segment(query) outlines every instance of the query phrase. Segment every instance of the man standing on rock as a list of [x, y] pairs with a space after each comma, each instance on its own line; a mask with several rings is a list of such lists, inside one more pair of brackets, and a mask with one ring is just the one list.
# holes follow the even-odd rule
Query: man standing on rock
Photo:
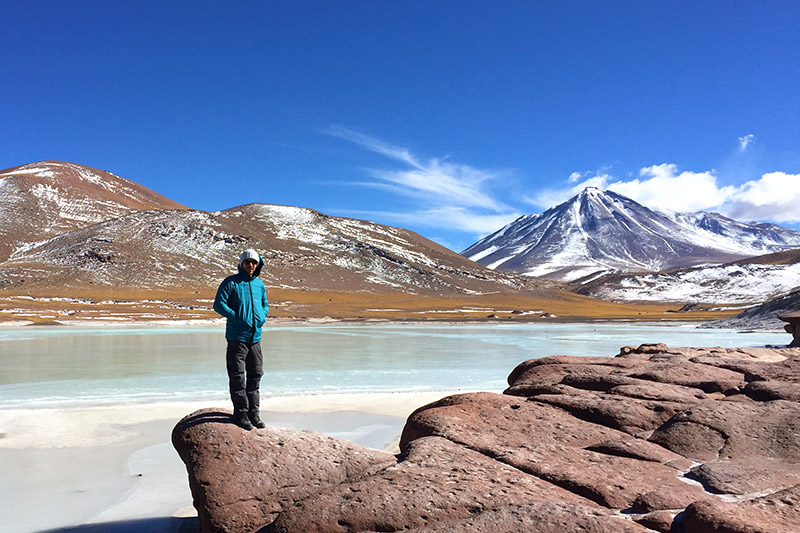
[[219, 286], [213, 307], [216, 312], [226, 318], [226, 338], [227, 342], [226, 361], [232, 405], [234, 423], [247, 430], [266, 427], [259, 415], [259, 386], [263, 371], [263, 360], [260, 342], [261, 338], [261, 329], [268, 313], [268, 303], [265, 285], [258, 277], [264, 264], [263, 260], [255, 250], [247, 249], [241, 254], [238, 266], [238, 273], [228, 277]]

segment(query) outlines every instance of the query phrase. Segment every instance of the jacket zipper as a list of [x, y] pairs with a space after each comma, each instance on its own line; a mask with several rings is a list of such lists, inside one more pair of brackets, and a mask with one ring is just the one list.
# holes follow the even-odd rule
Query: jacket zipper
[[251, 305], [252, 321], [251, 328], [252, 326], [251, 335], [251, 343], [254, 341], [256, 328], [256, 324], [255, 309], [253, 293], [252, 288], [252, 279], [248, 281], [251, 300]]

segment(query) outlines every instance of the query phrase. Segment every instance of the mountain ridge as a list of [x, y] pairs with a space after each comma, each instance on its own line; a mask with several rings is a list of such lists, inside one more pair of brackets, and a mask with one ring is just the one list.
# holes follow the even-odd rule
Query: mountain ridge
[[[136, 314], [138, 309], [165, 306], [193, 316], [214, 317], [208, 305], [220, 280], [236, 270], [236, 261], [243, 248], [257, 248], [269, 265], [261, 274], [273, 298], [275, 312], [282, 314], [388, 317], [471, 317], [519, 310], [521, 317], [541, 308], [540, 314], [561, 313], [567, 302], [581, 303], [590, 299], [565, 292], [561, 286], [488, 269], [409, 230], [353, 219], [330, 216], [308, 208], [253, 203], [211, 213], [180, 206], [176, 209], [163, 208], [170, 200], [154, 202], [157, 209], [136, 210], [122, 202], [112, 202], [113, 211], [95, 210], [91, 203], [65, 201], [77, 210], [64, 213], [58, 202], [44, 202], [36, 208], [48, 210], [51, 232], [19, 234], [13, 242], [3, 233], [9, 256], [0, 260], [0, 319], [6, 309], [16, 309], [15, 316], [27, 316], [32, 308], [47, 308], [50, 316], [60, 316], [57, 306], [71, 307], [70, 313], [92, 314], [98, 302], [107, 301], [107, 313]], [[57, 180], [60, 172], [69, 184], [72, 172], [92, 172], [93, 179], [115, 183], [118, 178], [66, 163], [36, 163], [5, 172], [11, 176], [53, 173], [43, 177]], [[52, 187], [61, 192], [69, 187], [60, 183]], [[6, 219], [2, 220], [4, 230], [13, 226]], [[89, 217], [109, 217], [94, 223]]]
[[18, 246], [43, 239], [136, 211], [150, 209], [188, 209], [183, 206], [143, 186], [109, 172], [78, 164], [59, 161], [41, 161], [0, 170], [0, 261], [7, 259]]

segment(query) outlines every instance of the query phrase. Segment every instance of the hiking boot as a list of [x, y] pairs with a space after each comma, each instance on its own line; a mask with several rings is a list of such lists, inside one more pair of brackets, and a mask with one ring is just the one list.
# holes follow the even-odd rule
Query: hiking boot
[[248, 414], [243, 412], [244, 413], [237, 413], [233, 415], [233, 420], [236, 425], [248, 431], [253, 429], [254, 427], [249, 419]]
[[266, 424], [261, 420], [258, 412], [252, 413], [253, 412], [249, 413], [249, 421], [253, 424], [251, 425], [257, 428], [262, 429], [266, 427]]

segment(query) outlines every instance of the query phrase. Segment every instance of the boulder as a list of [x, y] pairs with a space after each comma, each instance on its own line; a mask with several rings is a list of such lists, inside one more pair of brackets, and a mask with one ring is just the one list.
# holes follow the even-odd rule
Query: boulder
[[277, 517], [271, 529], [276, 533], [397, 531], [424, 527], [432, 523], [469, 519], [493, 509], [539, 502], [555, 501], [592, 507], [591, 503], [578, 496], [535, 477], [491, 459], [482, 454], [439, 437], [421, 437], [408, 444], [403, 461], [374, 475], [355, 482], [329, 487], [309, 498], [287, 506]]
[[633, 518], [638, 523], [650, 530], [665, 533], [673, 533], [675, 530], [674, 526], [676, 513], [668, 511], [657, 511], [655, 512], [639, 515]]
[[275, 427], [246, 431], [232, 423], [230, 411], [203, 409], [184, 418], [175, 427], [172, 434], [173, 445], [187, 467], [194, 505], [198, 512], [201, 531], [253, 531], [270, 523], [284, 507], [314, 494], [328, 486], [358, 480], [397, 463], [394, 455], [369, 449], [335, 438], [307, 431], [301, 432]]
[[800, 486], [796, 485], [766, 496], [747, 501], [734, 503], [711, 499], [696, 502], [688, 506], [682, 517], [683, 530], [687, 533], [787, 533], [800, 531]]
[[782, 459], [760, 458], [747, 458], [742, 460], [726, 461], [710, 461], [696, 466], [691, 469], [691, 477], [701, 482], [711, 493], [742, 496], [761, 493], [779, 487], [784, 487], [800, 484], [800, 463], [788, 462]]
[[645, 460], [616, 453], [603, 453], [604, 447], [594, 447], [604, 442], [630, 439], [626, 434], [601, 425], [575, 418], [554, 407], [503, 395], [483, 393], [452, 396], [419, 409], [410, 416], [401, 439], [401, 451], [422, 436], [433, 435], [440, 436], [559, 486], [609, 508], [628, 509], [642, 492], [658, 490], [669, 496], [671, 506], [664, 509], [682, 508], [704, 495], [700, 488], [682, 482], [674, 468], [653, 460], [658, 455], [667, 462], [679, 459], [677, 455], [663, 449], [660, 454], [654, 450], [657, 446], [644, 442], [639, 446], [630, 446], [650, 456]]
[[677, 414], [653, 432], [649, 440], [683, 456], [700, 461], [731, 460], [747, 460], [755, 458], [773, 458], [792, 463], [800, 462], [800, 403], [781, 400], [766, 402], [744, 402], [722, 401], [708, 402]]
[[646, 382], [629, 378], [629, 382], [612, 387], [606, 391], [612, 394], [645, 400], [651, 400], [663, 402], [680, 403], [685, 403], [687, 408], [692, 405], [709, 397], [702, 390], [694, 389], [690, 387], [665, 383], [658, 383]]
[[420, 408], [409, 416], [401, 437], [400, 446], [401, 452], [415, 439], [425, 436], [441, 436], [461, 444], [468, 444], [473, 449], [492, 456], [492, 449], [500, 447], [507, 449], [523, 448], [545, 444], [563, 444], [578, 448], [583, 448], [602, 441], [621, 438], [624, 434], [611, 428], [586, 422], [567, 415], [560, 409], [527, 401], [523, 398], [493, 393], [469, 393], [450, 396]]
[[603, 441], [587, 446], [587, 449], [609, 455], [613, 455], [654, 462], [670, 465], [680, 465], [674, 467], [681, 470], [688, 470], [691, 465], [691, 461], [687, 460], [680, 455], [645, 440], [633, 438], [626, 436], [618, 440]]
[[743, 393], [755, 401], [787, 400], [796, 402], [800, 401], [800, 383], [772, 380], [767, 381], [752, 381], [744, 388]]
[[564, 383], [565, 378], [580, 378], [584, 379], [604, 377], [620, 369], [611, 366], [596, 364], [586, 364], [582, 363], [564, 364], [553, 363], [547, 364], [534, 365], [519, 373], [514, 380], [510, 375], [508, 379], [510, 386], [504, 393], [519, 396], [530, 396], [543, 386], [569, 383]]
[[[746, 377], [747, 381], [757, 381], [776, 380], [788, 382], [800, 383], [800, 354], [775, 363], [754, 363], [749, 365], [746, 372]], [[800, 349], [795, 348], [794, 351], [800, 351]]]

